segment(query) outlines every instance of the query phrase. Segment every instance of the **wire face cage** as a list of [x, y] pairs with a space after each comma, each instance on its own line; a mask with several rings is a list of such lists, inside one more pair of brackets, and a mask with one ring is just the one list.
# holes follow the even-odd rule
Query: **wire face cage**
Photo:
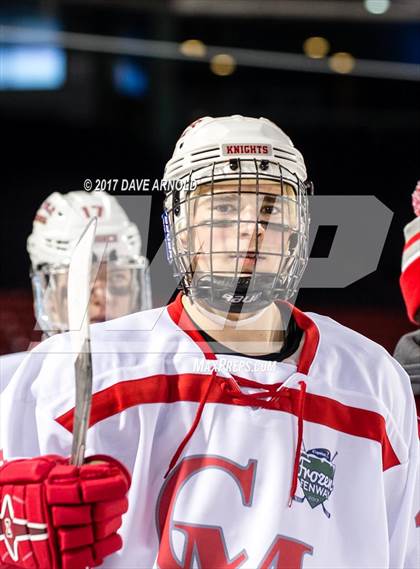
[[165, 199], [164, 225], [168, 259], [172, 263], [175, 277], [180, 280], [181, 288], [195, 300], [200, 299], [221, 310], [249, 312], [263, 308], [275, 300], [286, 300], [296, 293], [308, 259], [308, 242], [309, 220], [307, 195], [313, 190], [310, 182], [303, 183], [298, 176], [285, 168], [277, 161], [235, 158], [230, 160], [217, 161], [189, 172], [182, 180], [182, 189], [171, 189]]

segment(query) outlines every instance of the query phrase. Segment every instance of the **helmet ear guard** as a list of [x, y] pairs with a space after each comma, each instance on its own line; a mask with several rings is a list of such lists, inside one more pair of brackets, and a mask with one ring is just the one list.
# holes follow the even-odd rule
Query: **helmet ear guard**
[[[181, 180], [183, 184], [182, 191], [168, 191], [165, 201], [164, 224], [168, 260], [172, 263], [175, 277], [180, 281], [180, 288], [194, 300], [201, 300], [222, 311], [249, 312], [261, 309], [277, 299], [288, 299], [295, 294], [307, 263], [309, 218], [307, 196], [313, 194], [313, 184], [307, 178], [302, 156], [294, 147], [289, 138], [271, 120], [234, 116], [217, 118], [206, 117], [185, 130], [177, 144], [174, 155], [165, 168], [165, 178]], [[240, 217], [241, 200], [248, 200], [251, 193], [255, 194], [256, 211], [254, 232], [258, 235], [259, 228], [277, 231], [279, 245], [276, 252], [270, 251], [259, 251], [259, 238], [255, 244], [252, 254], [255, 258], [254, 271], [240, 271], [240, 260], [249, 253], [241, 249], [239, 235], [245, 223], [249, 225], [251, 220]], [[215, 212], [214, 201], [224, 194], [236, 196], [238, 205], [236, 219], [222, 219]], [[216, 247], [212, 236], [219, 228], [236, 226], [236, 250], [220, 251]], [[206, 221], [198, 224], [191, 214], [199, 205], [200, 193], [211, 199], [211, 213]], [[211, 232], [210, 245], [205, 252], [198, 250], [194, 240], [198, 231]], [[275, 199], [280, 213], [265, 219], [259, 206], [267, 201], [271, 203]], [[234, 269], [222, 270], [218, 261], [224, 254], [237, 257]], [[267, 257], [277, 257], [272, 269], [262, 268]], [[199, 257], [208, 256], [209, 264], [206, 270], [198, 263]], [[223, 184], [232, 188], [221, 190]], [[226, 156], [231, 151], [237, 156]], [[241, 143], [231, 144], [232, 139]], [[271, 190], [264, 191], [267, 184]]]

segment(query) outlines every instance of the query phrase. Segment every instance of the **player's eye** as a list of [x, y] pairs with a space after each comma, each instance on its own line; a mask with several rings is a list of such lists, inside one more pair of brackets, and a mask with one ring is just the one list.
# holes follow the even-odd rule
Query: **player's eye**
[[272, 205], [265, 205], [267, 206], [262, 206], [260, 212], [267, 215], [277, 215], [281, 213], [281, 209]]
[[227, 203], [223, 203], [219, 204], [215, 204], [212, 209], [216, 212], [223, 214], [234, 213], [238, 210], [237, 209], [234, 205]]

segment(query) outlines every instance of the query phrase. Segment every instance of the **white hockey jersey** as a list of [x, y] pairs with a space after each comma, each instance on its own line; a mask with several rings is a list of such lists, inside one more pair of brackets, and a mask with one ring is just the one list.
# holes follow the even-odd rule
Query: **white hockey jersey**
[[[408, 376], [383, 348], [326, 317], [294, 311], [299, 326], [304, 329], [304, 342], [296, 365], [287, 361], [274, 363], [233, 355], [216, 356], [183, 310], [180, 296], [168, 307], [131, 315], [92, 327], [94, 388], [87, 454], [110, 454], [125, 464], [132, 474], [130, 506], [122, 524], [123, 550], [104, 561], [104, 567], [125, 569], [136, 568], [248, 568], [271, 569], [417, 568], [419, 554], [415, 515], [418, 510], [418, 446], [415, 407]], [[22, 364], [8, 389], [1, 408], [6, 458], [55, 453], [70, 455], [74, 397], [74, 374], [68, 334], [58, 335], [38, 345]]]
[[0, 356], [0, 394], [5, 390], [11, 379], [14, 374], [18, 368], [25, 358], [28, 352], [17, 352], [13, 353]]
[[[16, 371], [25, 358], [28, 352], [15, 352], [17, 353], [8, 354], [0, 356], [0, 402], [3, 393], [7, 387], [13, 376]], [[3, 451], [2, 436], [1, 423], [0, 425], [0, 466], [3, 462]]]

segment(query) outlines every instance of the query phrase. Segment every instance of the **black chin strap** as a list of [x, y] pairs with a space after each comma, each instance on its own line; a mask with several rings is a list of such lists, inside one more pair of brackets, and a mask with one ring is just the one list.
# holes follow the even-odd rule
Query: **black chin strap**
[[265, 308], [275, 300], [281, 297], [281, 290], [276, 284], [276, 275], [268, 274], [253, 276], [242, 276], [236, 279], [229, 276], [215, 276], [205, 275], [199, 279], [196, 285], [190, 289], [193, 300], [199, 300], [204, 301], [211, 307], [226, 313], [247, 313], [256, 312]]

